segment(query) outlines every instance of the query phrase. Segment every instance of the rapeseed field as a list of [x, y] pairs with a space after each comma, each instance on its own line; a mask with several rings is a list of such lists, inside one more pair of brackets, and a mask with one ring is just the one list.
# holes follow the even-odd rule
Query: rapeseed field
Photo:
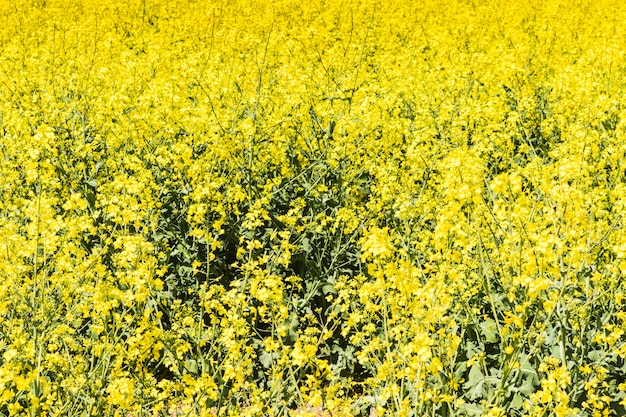
[[0, 416], [490, 416], [626, 416], [626, 336], [626, 3], [616, 0], [422, 0], [208, 0], [6, 0], [0, 2]]

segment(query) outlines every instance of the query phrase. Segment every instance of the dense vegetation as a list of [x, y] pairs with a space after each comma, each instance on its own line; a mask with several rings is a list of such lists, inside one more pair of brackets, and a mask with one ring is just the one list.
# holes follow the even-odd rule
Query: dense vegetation
[[626, 414], [626, 303], [623, 284], [626, 273], [626, 102], [626, 4], [616, 0], [440, 1], [144, 0], [114, 1], [18, 0], [0, 2], [0, 415], [49, 416], [350, 416], [602, 416]]

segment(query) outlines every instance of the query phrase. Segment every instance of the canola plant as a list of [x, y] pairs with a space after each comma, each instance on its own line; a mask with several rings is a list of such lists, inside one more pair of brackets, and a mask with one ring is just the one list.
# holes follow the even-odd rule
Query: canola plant
[[590, 416], [626, 414], [626, 304], [623, 284], [626, 273], [626, 90], [626, 4], [616, 0], [529, 0], [524, 2], [455, 0], [395, 1], [367, 0], [210, 0], [18, 0], [0, 2], [0, 416]]

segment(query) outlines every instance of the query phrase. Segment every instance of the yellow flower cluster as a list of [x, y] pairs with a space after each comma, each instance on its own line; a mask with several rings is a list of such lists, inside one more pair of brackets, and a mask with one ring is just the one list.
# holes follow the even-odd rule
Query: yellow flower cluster
[[126, 0], [19, 0], [0, 2], [0, 416], [35, 416], [222, 416], [350, 415], [585, 416], [625, 415], [626, 306], [623, 287], [626, 274], [626, 25], [626, 4], [617, 0], [486, 1], [276, 0]]

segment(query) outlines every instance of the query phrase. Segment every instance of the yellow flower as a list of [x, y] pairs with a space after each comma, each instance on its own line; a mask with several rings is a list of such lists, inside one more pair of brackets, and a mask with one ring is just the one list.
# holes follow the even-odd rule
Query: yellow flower
[[134, 405], [135, 401], [134, 391], [135, 387], [135, 382], [133, 379], [126, 377], [114, 378], [108, 385], [106, 389], [109, 403], [119, 406], [124, 409], [127, 409]]
[[9, 416], [17, 415], [23, 408], [19, 402], [15, 402], [8, 406]]

